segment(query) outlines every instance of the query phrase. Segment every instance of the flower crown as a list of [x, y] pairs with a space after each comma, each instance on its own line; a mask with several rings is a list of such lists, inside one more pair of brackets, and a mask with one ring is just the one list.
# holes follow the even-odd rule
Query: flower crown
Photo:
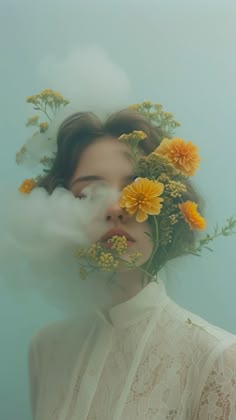
[[[119, 202], [120, 206], [129, 214], [136, 217], [137, 221], [141, 223], [149, 219], [153, 227], [153, 251], [148, 263], [141, 267], [137, 265], [141, 254], [137, 253], [131, 254], [125, 264], [130, 268], [139, 268], [149, 276], [153, 276], [153, 266], [157, 272], [163, 265], [162, 258], [155, 263], [156, 249], [167, 249], [174, 243], [176, 228], [184, 235], [187, 233], [206, 229], [206, 221], [198, 210], [198, 204], [186, 198], [188, 194], [188, 179], [194, 175], [199, 166], [200, 160], [197, 147], [191, 142], [178, 137], [171, 137], [173, 130], [181, 124], [173, 118], [171, 113], [164, 112], [161, 104], [153, 104], [148, 101], [139, 104], [132, 104], [129, 108], [145, 115], [154, 125], [163, 130], [166, 134], [158, 144], [153, 152], [146, 156], [140, 153], [139, 143], [145, 140], [146, 134], [141, 131], [134, 131], [128, 134], [121, 135], [117, 140], [129, 146], [131, 160], [133, 160], [136, 180], [123, 189]], [[26, 126], [37, 126], [38, 130], [20, 150], [16, 155], [16, 163], [23, 164], [31, 159], [44, 166], [43, 171], [48, 172], [53, 163], [54, 157], [45, 155], [41, 148], [38, 156], [32, 144], [34, 139], [39, 141], [46, 138], [49, 144], [56, 141], [48, 134], [52, 117], [63, 107], [69, 103], [61, 94], [47, 88], [40, 93], [27, 98], [27, 102], [33, 104], [35, 110], [40, 111], [47, 117], [47, 121], [38, 122], [40, 116], [36, 115], [28, 119]], [[80, 276], [85, 279], [91, 270], [98, 269], [115, 273], [120, 263], [124, 262], [122, 255], [126, 252], [127, 242], [125, 237], [115, 236], [108, 240], [110, 244], [109, 249], [103, 247], [102, 243], [98, 242], [87, 248], [80, 248], [75, 251], [75, 256], [80, 259]], [[184, 245], [180, 255], [187, 254], [200, 255], [203, 248], [209, 248], [208, 244], [220, 235], [229, 236], [236, 225], [236, 219], [231, 217], [227, 221], [226, 225], [220, 229], [216, 227], [212, 235], [208, 234], [193, 242], [188, 246]], [[43, 175], [39, 175], [38, 177], [24, 180], [19, 189], [20, 193], [28, 194], [35, 188]]]

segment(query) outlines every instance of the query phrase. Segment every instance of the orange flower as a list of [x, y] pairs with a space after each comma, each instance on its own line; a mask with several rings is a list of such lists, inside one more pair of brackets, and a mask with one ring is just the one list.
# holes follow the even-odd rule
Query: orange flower
[[160, 213], [162, 207], [162, 203], [163, 199], [159, 197], [163, 192], [164, 188], [163, 184], [157, 181], [153, 181], [146, 178], [138, 178], [138, 179], [123, 189], [123, 193], [120, 199], [120, 207], [125, 208], [128, 213], [132, 215], [137, 211], [136, 219], [139, 223], [145, 221], [148, 217], [148, 215], [156, 215]]
[[40, 132], [42, 133], [46, 131], [47, 131], [48, 127], [49, 126], [47, 122], [43, 122], [39, 124]]
[[200, 158], [198, 154], [198, 148], [191, 142], [186, 142], [181, 138], [174, 138], [170, 139], [166, 138], [162, 140], [160, 145], [155, 149], [153, 153], [159, 154], [167, 157], [176, 169], [182, 171], [185, 175], [190, 176], [194, 175], [195, 171], [197, 170], [199, 166]]
[[25, 179], [21, 185], [18, 189], [20, 192], [27, 194], [29, 194], [36, 185], [36, 183], [34, 179]]
[[137, 130], [135, 130], [128, 134], [123, 134], [117, 139], [120, 141], [126, 144], [136, 146], [140, 141], [145, 139], [147, 136], [143, 131]]
[[198, 204], [194, 202], [190, 201], [187, 201], [179, 205], [179, 207], [184, 217], [184, 218], [189, 225], [191, 229], [198, 230], [204, 230], [206, 227], [206, 223], [205, 219], [201, 216], [197, 210]]

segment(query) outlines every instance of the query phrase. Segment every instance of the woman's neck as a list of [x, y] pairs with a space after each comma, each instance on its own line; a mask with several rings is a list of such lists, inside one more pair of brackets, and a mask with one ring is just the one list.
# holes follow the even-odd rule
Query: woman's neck
[[112, 281], [111, 285], [111, 289], [112, 305], [117, 305], [126, 301], [130, 299], [140, 292], [148, 283], [147, 279], [145, 279], [143, 273], [137, 270], [130, 271], [124, 272], [118, 272], [115, 277], [114, 282]]

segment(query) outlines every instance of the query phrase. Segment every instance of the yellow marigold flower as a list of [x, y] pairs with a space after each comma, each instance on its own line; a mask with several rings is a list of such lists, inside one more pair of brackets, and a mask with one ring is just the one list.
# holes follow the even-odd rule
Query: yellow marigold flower
[[99, 256], [102, 250], [102, 248], [101, 244], [97, 243], [94, 244], [93, 243], [87, 251], [87, 254], [89, 258], [93, 260], [97, 260], [97, 259]]
[[64, 97], [58, 92], [54, 92], [53, 96], [56, 103], [57, 102], [63, 102], [64, 101]]
[[170, 191], [170, 193], [171, 197], [175, 198], [177, 197], [181, 197], [182, 193], [186, 192], [187, 190], [187, 186], [179, 181], [170, 180], [167, 186], [167, 187]]
[[31, 103], [36, 104], [38, 100], [38, 96], [36, 95], [30, 95], [32, 96], [28, 96], [26, 99], [26, 102], [29, 103]]
[[171, 138], [173, 139], [164, 138], [159, 146], [155, 149], [153, 153], [159, 154], [168, 157], [173, 166], [188, 176], [192, 176], [199, 167], [200, 158], [198, 154], [198, 148], [191, 142], [186, 142], [181, 138]]
[[115, 235], [107, 241], [112, 243], [111, 249], [115, 250], [118, 254], [119, 255], [121, 255], [125, 253], [127, 249], [127, 239], [125, 236], [121, 236]]
[[142, 106], [147, 108], [151, 108], [152, 107], [152, 103], [149, 101], [145, 101], [141, 103]]
[[134, 105], [130, 105], [129, 108], [129, 109], [134, 110], [136, 110], [134, 111], [138, 110], [139, 106], [139, 104], [132, 104]]
[[139, 252], [135, 252], [129, 255], [129, 259], [132, 264], [135, 264], [140, 257], [142, 257], [142, 255], [144, 255]]
[[55, 97], [59, 99], [63, 99], [63, 97], [60, 92], [54, 92], [56, 91], [53, 92], [54, 96]]
[[119, 136], [118, 140], [124, 143], [129, 144], [137, 144], [140, 142], [138, 141], [144, 140], [147, 136], [143, 131], [135, 130], [128, 134], [123, 134], [120, 136]]
[[81, 248], [79, 248], [74, 252], [74, 256], [78, 257], [79, 258], [86, 256], [86, 250]]
[[164, 116], [167, 118], [173, 118], [173, 113], [169, 112], [164, 112]]
[[143, 131], [139, 130], [134, 130], [131, 134], [132, 136], [132, 134], [137, 138], [135, 139], [141, 140], [145, 139], [147, 136]]
[[155, 103], [157, 104], [153, 104], [154, 109], [157, 111], [161, 111], [163, 107], [162, 106], [160, 103]]
[[47, 98], [49, 96], [53, 96], [54, 92], [52, 89], [45, 89], [39, 93], [38, 96], [42, 97], [43, 98]]
[[42, 133], [46, 131], [47, 131], [49, 124], [47, 122], [43, 122], [39, 124], [40, 132]]
[[163, 192], [164, 186], [161, 182], [151, 180], [147, 178], [138, 178], [138, 179], [123, 189], [122, 195], [120, 199], [120, 206], [126, 209], [127, 212], [132, 215], [137, 212], [136, 219], [139, 223], [145, 221], [148, 217], [148, 215], [158, 215], [161, 211], [163, 199], [159, 197]]
[[36, 185], [36, 183], [34, 179], [25, 179], [21, 185], [18, 189], [20, 192], [27, 194], [31, 192], [32, 190]]
[[173, 214], [169, 216], [170, 224], [173, 225], [177, 223], [178, 221], [178, 215], [174, 214]]
[[204, 230], [206, 227], [206, 223], [205, 219], [201, 216], [197, 210], [198, 204], [194, 202], [190, 201], [187, 201], [179, 205], [179, 207], [184, 217], [184, 218], [189, 225], [191, 229], [198, 230]]
[[117, 262], [111, 253], [103, 252], [102, 252], [97, 262], [98, 262], [98, 266], [104, 271], [110, 271], [118, 266], [118, 260]]
[[31, 117], [27, 120], [26, 125], [27, 126], [36, 125], [38, 121], [39, 118], [40, 117], [36, 115]]

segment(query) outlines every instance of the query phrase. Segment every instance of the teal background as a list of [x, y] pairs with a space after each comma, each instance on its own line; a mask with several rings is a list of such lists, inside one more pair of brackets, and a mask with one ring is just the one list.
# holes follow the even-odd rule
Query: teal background
[[[30, 172], [15, 165], [15, 154], [29, 135], [29, 130], [24, 125], [27, 118], [32, 115], [31, 106], [25, 103], [26, 96], [36, 93], [47, 87], [58, 90], [66, 96], [67, 84], [71, 82], [68, 68], [64, 76], [42, 70], [42, 63], [49, 54], [62, 63], [68, 61], [68, 54], [73, 54], [79, 48], [88, 48], [92, 45], [102, 48], [111, 62], [123, 69], [129, 83], [128, 103], [146, 100], [161, 102], [166, 110], [172, 112], [183, 125], [175, 133], [198, 145], [202, 159], [200, 171], [195, 175], [195, 182], [206, 201], [206, 212], [209, 232], [213, 229], [216, 223], [223, 224], [228, 216], [236, 215], [235, 115], [236, 111], [236, 50], [235, 46], [236, 32], [236, 3], [232, 0], [149, 0], [85, 1], [77, 0], [57, 1], [1, 0], [0, 25], [1, 76], [0, 97], [1, 116], [0, 125], [0, 181], [11, 188], [17, 187]], [[180, 304], [211, 322], [236, 334], [235, 316], [236, 276], [235, 254], [236, 244], [235, 236], [218, 239], [213, 245], [214, 253], [204, 252], [202, 258], [189, 257], [172, 264], [164, 275], [169, 294]], [[47, 304], [34, 294], [30, 303], [23, 305], [17, 304], [3, 287], [0, 294], [0, 329], [1, 333], [0, 360], [0, 419], [5, 420], [27, 420], [31, 418], [29, 408], [27, 354], [30, 338], [38, 328], [54, 320], [63, 318], [64, 314]], [[80, 78], [76, 79], [76, 64], [73, 72], [74, 89], [67, 89], [77, 95], [83, 82]], [[102, 75], [102, 69], [96, 66], [96, 59], [91, 68], [98, 80]], [[0, 202], [4, 202], [4, 197], [0, 197]]]

